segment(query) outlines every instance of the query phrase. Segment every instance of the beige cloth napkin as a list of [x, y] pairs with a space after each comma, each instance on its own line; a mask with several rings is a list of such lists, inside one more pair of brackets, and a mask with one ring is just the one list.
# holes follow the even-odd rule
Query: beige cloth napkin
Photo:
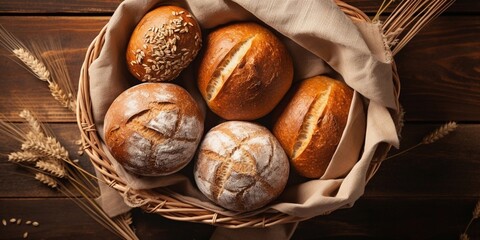
[[[120, 4], [108, 24], [103, 47], [99, 56], [91, 65], [89, 71], [91, 96], [95, 123], [99, 134], [103, 139], [103, 118], [111, 102], [123, 91], [137, 82], [132, 80], [126, 69], [125, 50], [130, 34], [139, 20], [147, 11], [160, 4], [175, 4], [190, 10], [205, 30], [234, 21], [257, 21], [274, 29], [293, 55], [295, 67], [295, 81], [321, 74], [333, 74], [344, 80], [355, 92], [346, 128], [339, 145], [325, 174], [321, 178], [288, 186], [276, 202], [251, 214], [266, 211], [278, 211], [302, 218], [311, 218], [340, 208], [351, 207], [363, 193], [366, 183], [366, 174], [372, 158], [379, 144], [383, 142], [398, 146], [398, 140], [395, 128], [389, 109], [394, 111], [398, 108], [393, 88], [390, 53], [385, 47], [380, 29], [377, 25], [351, 21], [337, 6], [333, 0], [312, 0], [304, 1], [300, 4], [294, 0], [277, 1], [273, 0], [252, 1], [230, 0], [185, 0], [173, 1], [151, 0], [126, 0]], [[227, 215], [237, 214], [214, 205], [201, 194], [187, 176], [180, 173], [158, 178], [136, 176], [128, 173], [110, 156], [118, 173], [128, 184], [131, 189], [148, 189], [167, 186], [174, 187], [176, 196], [184, 201]], [[248, 229], [238, 230], [218, 229], [212, 237], [217, 239], [230, 238], [262, 238], [289, 239], [297, 225], [293, 223], [265, 229]], [[122, 199], [119, 194], [107, 186], [101, 185], [103, 207], [113, 216], [129, 209], [123, 201], [127, 201], [128, 205], [137, 206], [127, 198]], [[203, 108], [207, 109], [195, 89], [195, 72], [188, 70], [176, 82], [189, 90]]]

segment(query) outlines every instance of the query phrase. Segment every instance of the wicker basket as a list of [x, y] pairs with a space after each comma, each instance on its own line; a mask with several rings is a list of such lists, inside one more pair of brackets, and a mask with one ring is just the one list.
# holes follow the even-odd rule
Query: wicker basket
[[[97, 134], [92, 115], [92, 107], [89, 89], [89, 77], [88, 70], [90, 65], [98, 56], [103, 45], [106, 26], [105, 26], [87, 49], [86, 56], [81, 71], [79, 82], [77, 113], [77, 122], [81, 132], [81, 136], [85, 146], [85, 151], [89, 156], [92, 163], [96, 169], [101, 174], [108, 185], [116, 190], [123, 195], [131, 195], [139, 202], [142, 209], [150, 213], [155, 213], [167, 218], [180, 221], [200, 222], [230, 228], [255, 227], [266, 227], [278, 224], [307, 220], [282, 213], [264, 213], [252, 216], [247, 214], [242, 214], [234, 216], [225, 216], [207, 209], [200, 208], [180, 200], [174, 191], [166, 189], [155, 189], [155, 191], [133, 191], [127, 187], [125, 181], [120, 178], [103, 150], [101, 146], [101, 140]], [[379, 146], [371, 162], [367, 175], [367, 180], [374, 176], [381, 163], [385, 158], [391, 146], [385, 143]], [[353, 20], [360, 21], [371, 21], [368, 17], [358, 9], [347, 4], [341, 1], [336, 1], [343, 12]], [[400, 87], [397, 71], [394, 63], [392, 63], [395, 94], [398, 102]], [[395, 122], [398, 123], [399, 116], [395, 113], [392, 113]]]

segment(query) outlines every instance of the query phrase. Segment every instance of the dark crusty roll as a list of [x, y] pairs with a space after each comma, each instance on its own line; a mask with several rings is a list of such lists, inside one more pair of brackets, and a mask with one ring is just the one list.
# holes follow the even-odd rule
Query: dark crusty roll
[[300, 175], [311, 178], [318, 178], [322, 176], [326, 170], [339, 142], [345, 128], [353, 95], [353, 91], [344, 83], [324, 76], [319, 76], [304, 80], [292, 89], [292, 96], [279, 116], [276, 120], [273, 127], [273, 133], [282, 145], [290, 159], [291, 164]]
[[201, 30], [199, 25], [191, 13], [184, 9], [176, 6], [161, 6], [147, 13], [139, 22], [133, 32], [127, 47], [126, 56], [129, 71], [139, 80], [153, 82], [170, 81], [177, 77], [184, 68], [186, 68], [195, 57], [201, 48]]
[[260, 208], [279, 196], [286, 185], [289, 173], [289, 165], [287, 156], [281, 146], [269, 130], [262, 126], [252, 123], [240, 121], [229, 121], [218, 125], [210, 130], [206, 135], [200, 146], [197, 160], [195, 165], [194, 176], [198, 187], [210, 200], [225, 208], [236, 211], [248, 211]]
[[112, 155], [126, 170], [140, 175], [153, 176], [159, 176], [174, 173], [187, 165], [194, 155], [203, 133], [204, 119], [196, 103], [186, 90], [176, 85], [167, 83], [143, 83], [128, 89], [119, 95], [111, 105], [106, 114], [104, 123], [105, 141]]
[[199, 89], [211, 110], [221, 117], [228, 120], [252, 120], [262, 117], [270, 112], [279, 102], [291, 85], [293, 77], [293, 66], [291, 58], [283, 43], [271, 32], [265, 28], [255, 23], [237, 23], [218, 28], [208, 35], [204, 49], [205, 53], [200, 62], [198, 82]]

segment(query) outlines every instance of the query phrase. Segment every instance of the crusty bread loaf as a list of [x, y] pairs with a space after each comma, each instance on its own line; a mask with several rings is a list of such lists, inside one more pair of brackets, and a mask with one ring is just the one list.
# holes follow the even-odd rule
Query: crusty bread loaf
[[344, 83], [324, 76], [319, 76], [301, 81], [298, 85], [292, 88], [292, 96], [285, 105], [285, 107], [274, 124], [273, 129], [273, 133], [282, 145], [290, 159], [291, 164], [300, 175], [311, 178], [318, 178], [322, 176], [327, 168], [339, 142], [347, 121], [350, 106], [353, 95], [353, 91]]
[[126, 52], [127, 65], [130, 72], [139, 80], [153, 82], [170, 81], [177, 77], [184, 68], [186, 68], [195, 57], [201, 48], [201, 30], [199, 25], [192, 15], [185, 9], [175, 6], [161, 6], [147, 13], [139, 22], [131, 35]]
[[236, 211], [250, 211], [261, 207], [272, 201], [284, 190], [289, 174], [289, 165], [287, 156], [281, 146], [269, 130], [262, 126], [252, 123], [240, 121], [230, 121], [217, 125], [208, 132], [200, 146], [198, 156], [194, 171], [195, 180], [200, 190], [212, 201], [225, 208]]
[[151, 176], [158, 176], [170, 174], [183, 168], [193, 157], [203, 134], [204, 119], [196, 103], [186, 90], [176, 85], [167, 83], [143, 83], [130, 88], [119, 95], [111, 105], [106, 114], [104, 124], [105, 142], [114, 158], [127, 170], [140, 175]]
[[265, 28], [255, 23], [237, 23], [221, 27], [210, 33], [207, 38], [204, 55], [201, 60], [199, 67], [198, 87], [211, 110], [221, 117], [228, 120], [251, 120], [259, 118], [270, 112], [278, 103], [291, 86], [293, 75], [293, 67], [291, 57], [282, 42], [271, 32]]

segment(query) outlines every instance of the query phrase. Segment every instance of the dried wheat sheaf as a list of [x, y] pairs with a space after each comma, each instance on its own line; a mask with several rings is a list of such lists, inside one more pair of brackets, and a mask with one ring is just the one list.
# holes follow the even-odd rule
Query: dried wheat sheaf
[[71, 159], [68, 152], [53, 135], [52, 131], [38, 120], [30, 110], [23, 110], [19, 115], [27, 124], [27, 128], [20, 128], [16, 125], [0, 119], [0, 133], [16, 141], [21, 148], [8, 154], [8, 160], [28, 170], [33, 173], [35, 179], [51, 188], [55, 189], [71, 199], [93, 218], [102, 225], [119, 236], [125, 239], [138, 239], [134, 232], [130, 227], [131, 222], [131, 218], [129, 214], [113, 218], [109, 217], [98, 204], [95, 200], [99, 195], [99, 190], [95, 181], [100, 180], [82, 168], [76, 161]]

